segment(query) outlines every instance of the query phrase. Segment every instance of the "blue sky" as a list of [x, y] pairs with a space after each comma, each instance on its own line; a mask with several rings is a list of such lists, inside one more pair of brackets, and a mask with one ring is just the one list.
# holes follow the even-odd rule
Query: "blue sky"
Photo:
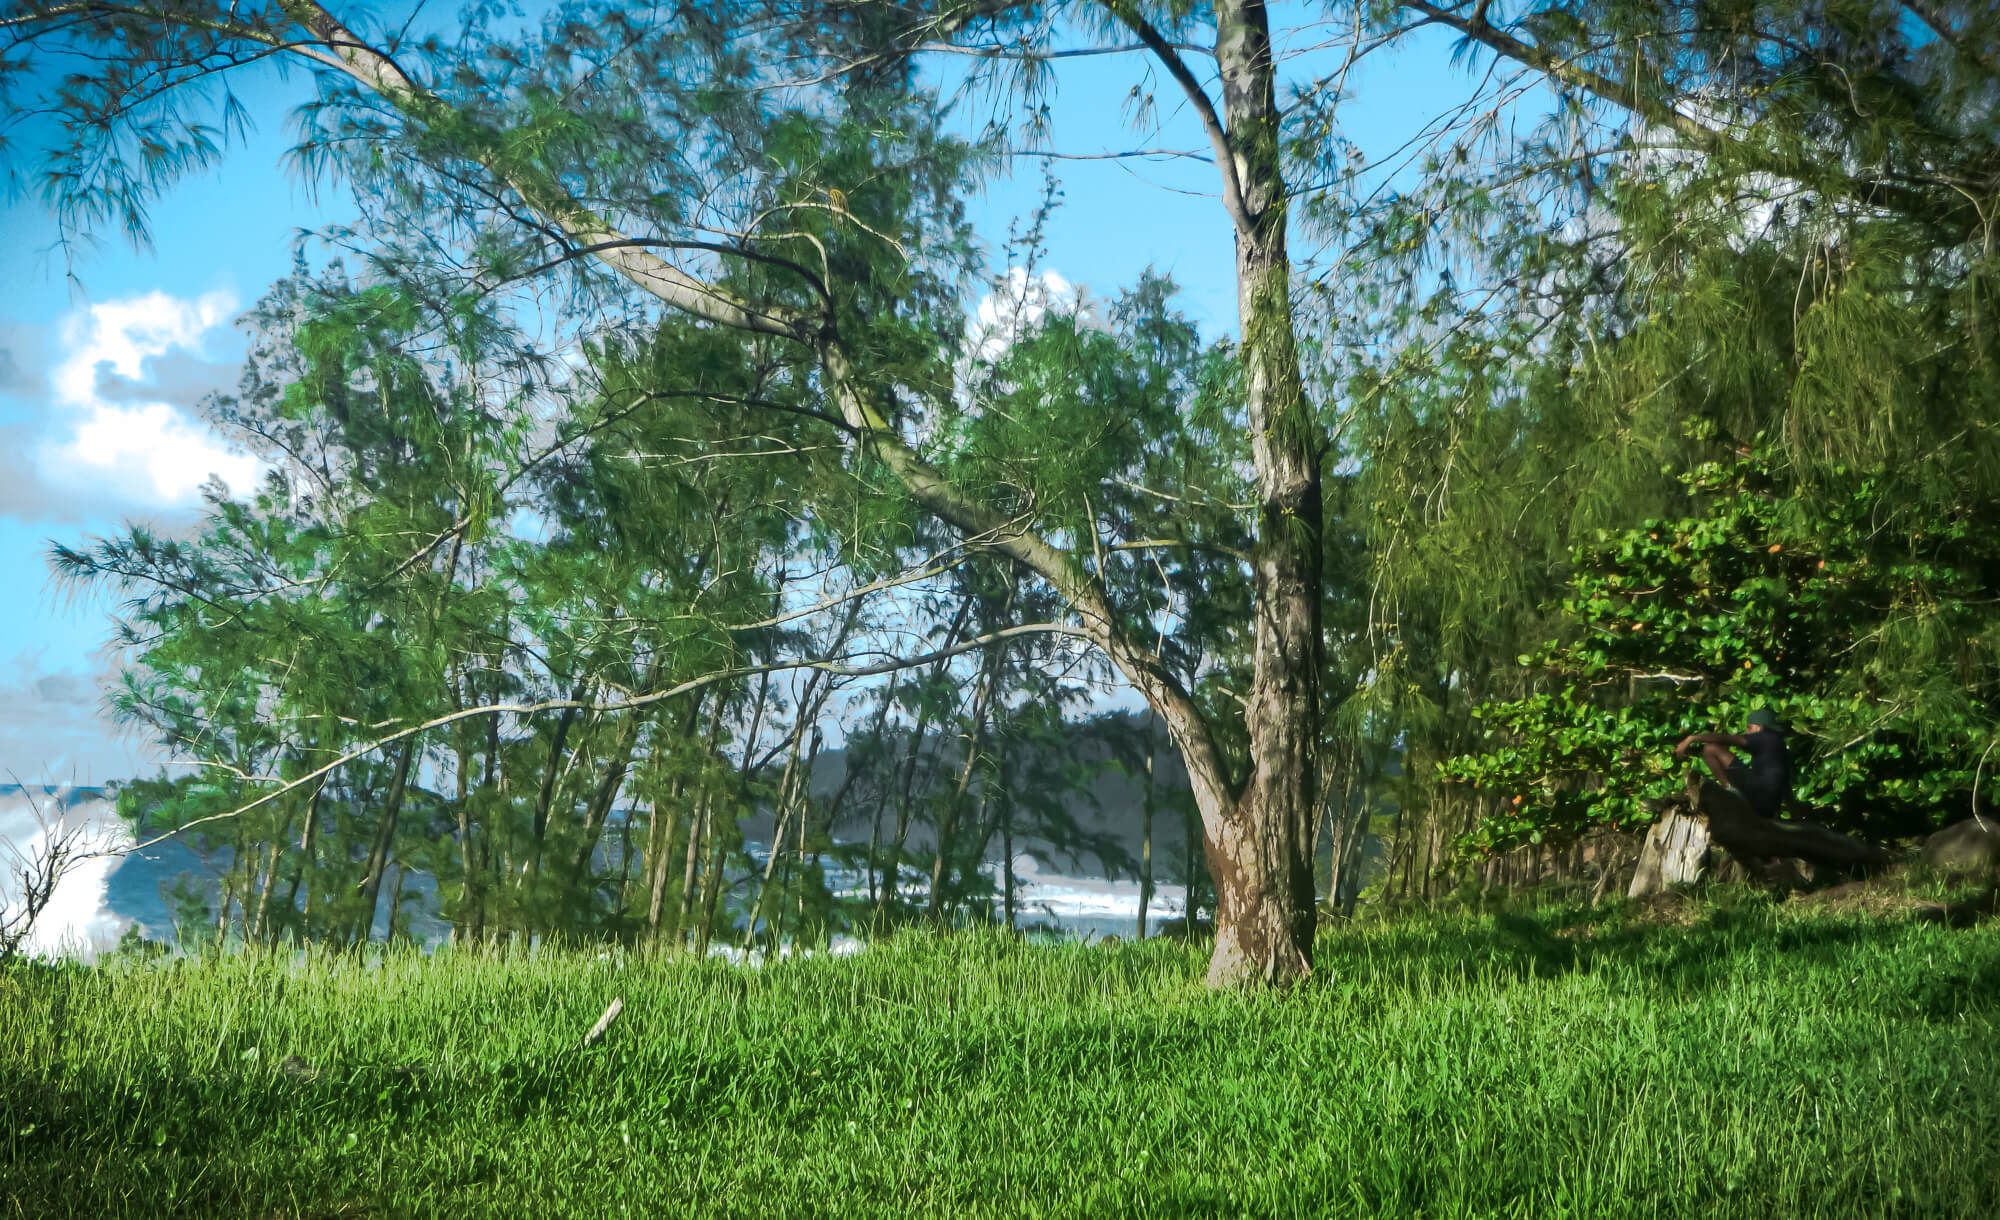
[[[279, 116], [305, 96], [305, 83], [246, 79], [239, 84], [261, 124], [219, 167], [181, 184], [153, 206], [154, 249], [137, 253], [113, 235], [69, 261], [56, 248], [56, 226], [32, 199], [11, 201], [0, 213], [7, 240], [0, 256], [0, 579], [12, 592], [0, 602], [0, 780], [101, 782], [149, 771], [159, 756], [103, 717], [101, 689], [116, 662], [105, 650], [114, 598], [69, 594], [52, 584], [46, 557], [51, 540], [73, 544], [138, 519], [172, 527], [193, 521], [200, 483], [212, 471], [243, 489], [255, 468], [203, 425], [194, 408], [208, 392], [233, 386], [243, 347], [232, 320], [290, 267], [299, 233], [351, 217], [352, 202], [336, 191], [315, 199], [280, 167], [291, 133]], [[1173, 275], [1184, 289], [1183, 306], [1213, 336], [1236, 328], [1230, 232], [1214, 194], [1214, 170], [1197, 162], [1061, 161], [1064, 203], [1049, 225], [1044, 268], [1099, 297], [1111, 296], [1150, 266]], [[1163, 73], [1152, 80], [1165, 130], [1148, 136], [1126, 127], [1120, 109], [1146, 62], [1136, 55], [1065, 61], [1059, 66], [1052, 147], [1081, 154], [1140, 147], [1206, 148], [1198, 128]], [[1473, 87], [1467, 71], [1449, 66], [1447, 40], [1426, 35], [1401, 52], [1368, 59], [1351, 75], [1342, 125], [1368, 148], [1387, 151]], [[975, 204], [975, 217], [1000, 272], [1008, 223], [1030, 213], [1042, 192], [1042, 162], [1022, 159]]]

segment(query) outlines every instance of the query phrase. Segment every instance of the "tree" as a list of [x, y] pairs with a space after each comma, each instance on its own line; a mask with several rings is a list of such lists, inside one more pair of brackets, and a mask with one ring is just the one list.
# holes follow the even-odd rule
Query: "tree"
[[[1488, 738], [1474, 708], [1518, 709], [1551, 699], [1569, 709], [1540, 723], [1621, 747], [1613, 756], [1543, 757], [1562, 802], [1589, 803], [1595, 767], [1615, 757], [1620, 777], [1653, 741], [1631, 731], [1680, 703], [1655, 681], [1565, 702], [1564, 683], [1597, 684], [1561, 656], [1613, 622], [1562, 604], [1605, 594], [1600, 535], [1644, 542], [1645, 522], [1717, 521], [1722, 492], [1687, 484], [1690, 472], [1732, 468], [1754, 451], [1786, 545], [1830, 546], [1858, 488], [1868, 486], [1877, 545], [1907, 556], [1928, 553], [1934, 527], [1990, 501], [1996, 470], [1990, 259], [1982, 216], [2000, 137], [1991, 117], [1991, 14], [1969, 10], [1942, 17], [1899, 5], [1768, 5], [1728, 13], [1693, 5], [1533, 5], [1507, 10], [1485, 5], [1405, 6], [1521, 69], [1501, 87], [1542, 79], [1554, 97], [1541, 128], [1519, 141], [1490, 125], [1447, 130], [1428, 146], [1426, 174], [1372, 207], [1321, 210], [1375, 267], [1379, 302], [1333, 331], [1365, 354], [1353, 362], [1361, 498], [1383, 658], [1370, 702], [1399, 698], [1406, 745], [1421, 766], [1504, 749], [1538, 750], [1536, 732]], [[1957, 656], [1966, 638], [1945, 594], [1928, 610], [1885, 600], [1861, 616], [1884, 629], [1863, 636], [1877, 716], [1802, 715], [1799, 722], [1854, 758], [1917, 732], [1945, 784], [1991, 740], [1978, 707], [1985, 662]], [[1420, 875], [1454, 866], [1426, 849], [1470, 834], [1483, 851], [1537, 832], [1562, 838], [1601, 821], [1558, 814], [1525, 756], [1490, 787], [1428, 786], [1423, 806], [1402, 811], [1427, 834], [1398, 852]], [[1720, 613], [1752, 659], [1780, 645], [1765, 629], [1698, 602], [1690, 613]], [[1852, 670], [1799, 678], [1840, 707], [1852, 694]], [[1711, 673], [1698, 688], [1719, 702], [1730, 688]], [[1605, 801], [1634, 796], [1631, 784], [1610, 783]]]
[[[1600, 825], [1643, 825], [1664, 800], [1678, 796], [1684, 769], [1671, 764], [1672, 745], [1690, 730], [1739, 723], [1753, 707], [1769, 706], [1789, 728], [1799, 806], [1816, 821], [1882, 842], [1928, 832], [1971, 806], [1980, 758], [1965, 745], [1993, 736], [2000, 674], [1976, 643], [1994, 627], [1989, 610], [2000, 562], [1979, 522], [1994, 508], [1971, 503], [1916, 535], [1882, 534], [1885, 488], [1873, 478], [1856, 478], [1846, 498], [1807, 504], [1778, 494], [1787, 481], [1768, 440], [1733, 463], [1709, 463], [1684, 476], [1699, 510], [1695, 516], [1649, 521], [1610, 535], [1579, 554], [1563, 609], [1574, 628], [1525, 661], [1544, 676], [1536, 694], [1482, 707], [1490, 748], [1452, 761], [1451, 776], [1510, 797], [1503, 814], [1487, 819], [1470, 845], [1489, 850], [1527, 839], [1560, 838]], [[1945, 653], [1914, 657], [1903, 651], [1912, 637], [1934, 630], [1960, 644]]]
[[[1244, 714], [1251, 763], [1238, 775], [1225, 765], [1208, 718], [1172, 672], [1145, 650], [1085, 558], [960, 487], [908, 437], [892, 403], [895, 386], [921, 391], [922, 365], [897, 367], [907, 325], [892, 293], [920, 289], [921, 261], [882, 261], [886, 250], [919, 251], [951, 230], [960, 151], [917, 116], [928, 107], [905, 88], [907, 55], [919, 42], [1013, 19], [995, 6], [853, 6], [819, 18], [800, 63], [845, 80], [841, 94], [774, 118], [744, 99], [770, 72], [701, 20], [646, 27], [615, 9], [566, 8], [534, 39], [483, 61], [504, 66], [482, 76], [472, 51], [487, 30], [476, 21], [463, 54], [436, 40], [369, 39], [313, 0], [285, 0], [257, 9], [137, 9], [86, 3], [28, 6], [9, 23], [33, 50], [114, 42], [135, 49], [62, 86], [72, 116], [51, 190], [67, 223], [120, 214], [132, 228], [143, 224], [143, 192], [214, 153], [205, 128], [151, 119], [139, 94], [203, 81], [213, 72], [275, 53], [309, 65], [323, 83], [324, 136], [308, 133], [308, 159], [360, 148], [341, 168], [395, 204], [435, 207], [432, 190], [481, 222], [475, 247], [487, 271], [508, 276], [527, 266], [589, 257], [667, 306], [714, 326], [781, 341], [804, 356], [854, 457], [880, 467], [903, 494], [976, 547], [1035, 572], [1070, 607], [1072, 629], [1096, 645], [1159, 713], [1185, 755], [1220, 896], [1214, 983], [1292, 979], [1309, 968], [1313, 919], [1308, 848], [1318, 724], [1321, 438], [1303, 392], [1294, 343], [1286, 203], [1269, 26], [1261, 5], [1220, 4], [1212, 34], [1223, 85], [1219, 106], [1193, 78], [1166, 36], [1131, 5], [1104, 11], [1150, 49], [1187, 90], [1213, 142], [1238, 261], [1241, 387], [1260, 504], [1254, 552], [1253, 676]], [[704, 237], [703, 218], [675, 214], [699, 156], [753, 171], [747, 205]], [[708, 275], [668, 255], [721, 255], [732, 269]], [[867, 135], [880, 124], [902, 133], [886, 161]], [[155, 154], [121, 158], [128, 137]], [[754, 137], [732, 157], [728, 141]]]

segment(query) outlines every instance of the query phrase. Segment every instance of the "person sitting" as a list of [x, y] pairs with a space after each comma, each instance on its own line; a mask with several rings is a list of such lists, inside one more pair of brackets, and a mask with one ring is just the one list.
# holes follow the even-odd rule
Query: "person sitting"
[[[1775, 818], [1791, 796], [1792, 767], [1777, 716], [1765, 707], [1750, 713], [1744, 734], [1705, 733], [1688, 735], [1674, 748], [1675, 759], [1685, 758], [1691, 746], [1700, 744], [1702, 759], [1720, 784], [1738, 794], [1759, 817]], [[1741, 750], [1750, 756], [1747, 764], [1734, 751]]]

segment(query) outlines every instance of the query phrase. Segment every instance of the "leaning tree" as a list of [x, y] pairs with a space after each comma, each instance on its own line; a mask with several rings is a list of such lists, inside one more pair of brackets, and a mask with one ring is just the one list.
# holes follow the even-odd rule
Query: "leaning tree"
[[[994, 494], [963, 486], [925, 453], [898, 398], [929, 372], [909, 352], [922, 339], [923, 275], [940, 257], [920, 243], [950, 241], [966, 150], [921, 117], [929, 102], [912, 87], [911, 56], [931, 41], [989, 38], [1042, 21], [1036, 8], [1005, 5], [746, 5], [633, 16], [614, 6], [562, 6], [529, 34], [505, 40], [477, 13], [457, 43], [390, 26], [373, 35], [313, 0], [260, 5], [83, 3], [17, 5], [7, 19], [18, 64], [73, 51], [90, 66], [55, 85], [58, 133], [45, 183], [66, 227], [118, 218], [142, 231], [146, 193], [215, 155], [213, 134], [175, 106], [176, 99], [266, 58], [309, 68], [317, 87], [300, 153], [308, 164], [345, 172], [386, 206], [466, 222], [474, 274], [501, 281], [584, 259], [692, 319], [789, 346], [827, 405], [825, 425], [902, 496], [988, 553], [1044, 580], [1067, 608], [1061, 629], [1095, 644], [1162, 718], [1186, 760], [1219, 897], [1212, 983], [1291, 979], [1309, 970], [1313, 912], [1309, 850], [1319, 718], [1321, 465], [1325, 443], [1303, 390], [1294, 338], [1279, 112], [1268, 21], [1261, 4], [1223, 3], [1209, 19], [1166, 13], [1164, 28], [1127, 3], [1094, 11], [1155, 55], [1186, 92], [1212, 144], [1239, 270], [1241, 394], [1257, 488], [1251, 688], [1243, 698], [1248, 765], [1232, 767], [1184, 679], [1143, 643], [1078, 536], [1046, 532]], [[1220, 70], [1219, 102], [1188, 68], [1181, 47], [1199, 32]], [[424, 257], [417, 241], [383, 255]]]

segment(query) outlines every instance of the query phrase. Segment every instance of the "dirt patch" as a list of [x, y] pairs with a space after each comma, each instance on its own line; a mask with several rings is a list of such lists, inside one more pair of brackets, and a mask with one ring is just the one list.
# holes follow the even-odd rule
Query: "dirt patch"
[[1626, 909], [1627, 918], [1633, 922], [1666, 926], [1689, 926], [1696, 922], [1698, 914], [1697, 904], [1691, 896], [1675, 890], [1665, 890], [1633, 900]]
[[1907, 918], [1965, 927], [2000, 912], [2000, 887], [1944, 898], [1914, 895], [1897, 882], [1855, 881], [1793, 896], [1784, 904], [1786, 908], [1821, 913], [1859, 914], [1880, 918]]

